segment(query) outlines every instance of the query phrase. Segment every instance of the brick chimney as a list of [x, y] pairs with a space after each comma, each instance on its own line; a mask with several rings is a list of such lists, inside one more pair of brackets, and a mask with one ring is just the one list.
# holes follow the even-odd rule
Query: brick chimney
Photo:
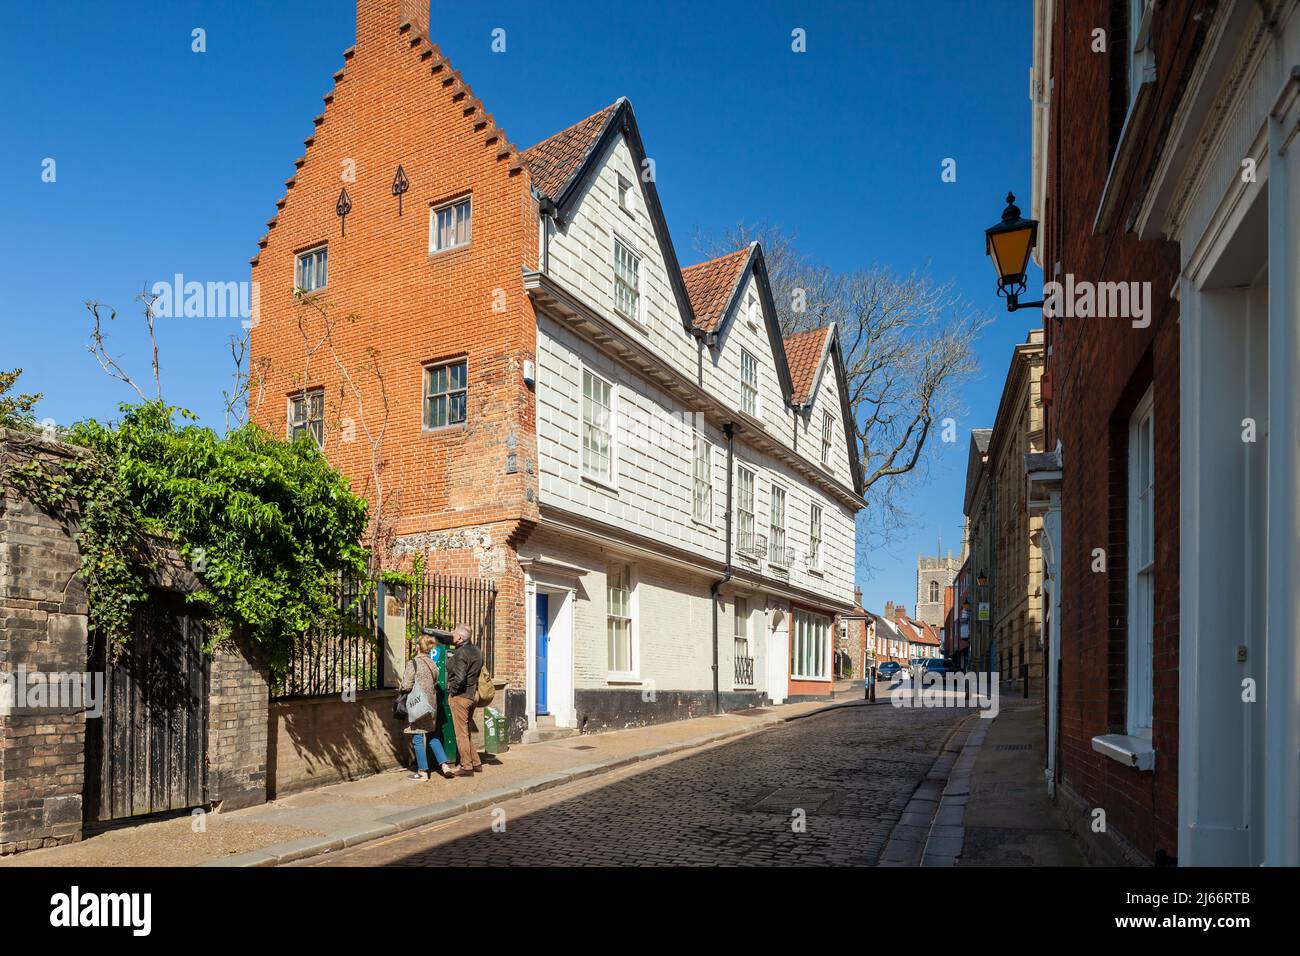
[[862, 594], [860, 586], [855, 586], [855, 606], [860, 607], [862, 606]]
[[410, 35], [419, 34], [427, 39], [429, 35], [430, 9], [430, 0], [357, 0], [357, 45], [360, 50], [378, 41], [395, 35], [403, 22], [410, 21]]

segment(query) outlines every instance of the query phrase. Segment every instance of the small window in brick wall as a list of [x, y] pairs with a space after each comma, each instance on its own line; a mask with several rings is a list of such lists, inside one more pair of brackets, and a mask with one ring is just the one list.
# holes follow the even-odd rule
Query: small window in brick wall
[[463, 198], [431, 209], [429, 250], [431, 254], [469, 244], [472, 237], [472, 227], [471, 218], [472, 206], [470, 197]]
[[300, 253], [296, 257], [295, 287], [304, 292], [311, 292], [325, 288], [327, 280], [327, 265], [328, 249], [326, 244]]
[[318, 446], [323, 446], [323, 414], [324, 398], [323, 389], [316, 388], [289, 397], [288, 437], [291, 442], [304, 432], [310, 434]]
[[456, 361], [425, 367], [424, 405], [423, 428], [434, 429], [465, 423], [467, 413], [467, 363], [464, 358]]

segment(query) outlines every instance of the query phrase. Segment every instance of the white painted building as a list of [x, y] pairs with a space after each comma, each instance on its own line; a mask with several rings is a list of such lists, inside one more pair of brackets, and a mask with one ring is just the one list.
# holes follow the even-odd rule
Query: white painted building
[[528, 724], [595, 729], [639, 724], [831, 692], [836, 616], [854, 608], [855, 513], [865, 505], [846, 397], [843, 365], [834, 329], [816, 329], [782, 340], [758, 245], [685, 270], [679, 268], [629, 102], [621, 101], [526, 152], [541, 204], [541, 268], [524, 276], [538, 316], [535, 374], [540, 521], [520, 549], [527, 595]]

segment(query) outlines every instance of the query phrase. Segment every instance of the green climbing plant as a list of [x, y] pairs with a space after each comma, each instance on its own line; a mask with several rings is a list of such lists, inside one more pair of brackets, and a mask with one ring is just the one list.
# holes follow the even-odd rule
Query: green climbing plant
[[367, 504], [305, 435], [287, 444], [252, 423], [221, 437], [197, 423], [190, 412], [156, 401], [120, 406], [124, 418], [112, 426], [91, 420], [74, 425], [63, 436], [85, 453], [56, 461], [40, 458], [6, 464], [4, 477], [52, 514], [62, 515], [77, 529], [93, 629], [106, 636], [115, 656], [128, 638], [135, 605], [145, 598], [153, 538], [175, 546], [199, 577], [202, 587], [188, 599], [203, 605], [212, 618], [211, 639], [216, 644], [237, 627], [263, 651], [276, 674], [284, 671], [293, 642], [311, 629], [337, 620], [336, 584], [339, 571], [361, 576], [368, 571], [368, 551], [359, 544], [367, 522]]
[[18, 368], [8, 372], [0, 371], [0, 427], [29, 429], [35, 426], [34, 408], [43, 395], [36, 393], [14, 393], [13, 389], [24, 369]]

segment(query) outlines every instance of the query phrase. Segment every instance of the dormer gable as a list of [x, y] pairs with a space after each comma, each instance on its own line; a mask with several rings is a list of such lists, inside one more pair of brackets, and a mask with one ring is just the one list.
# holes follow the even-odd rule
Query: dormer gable
[[541, 212], [562, 227], [570, 221], [593, 178], [598, 175], [619, 139], [626, 142], [634, 168], [630, 183], [650, 219], [656, 245], [685, 330], [694, 336], [695, 325], [680, 266], [661, 206], [653, 176], [647, 174], [650, 165], [630, 101], [622, 96], [617, 101], [585, 119], [523, 151], [521, 158], [531, 177], [533, 191], [538, 200]]

